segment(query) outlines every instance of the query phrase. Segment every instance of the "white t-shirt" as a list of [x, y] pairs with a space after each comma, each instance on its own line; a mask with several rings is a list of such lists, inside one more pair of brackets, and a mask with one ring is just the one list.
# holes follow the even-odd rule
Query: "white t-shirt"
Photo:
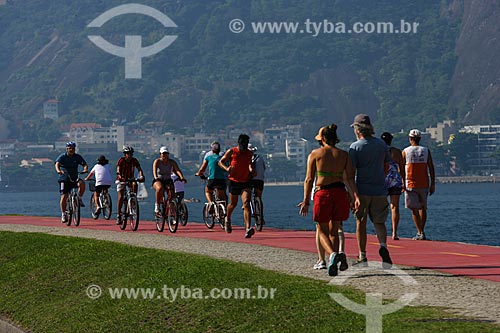
[[171, 177], [174, 183], [175, 191], [176, 193], [183, 192], [184, 192], [185, 189], [184, 184], [179, 178], [176, 174], [172, 173]]
[[113, 181], [111, 175], [109, 167], [109, 164], [103, 165], [97, 164], [92, 168], [91, 172], [94, 172], [94, 174], [96, 181], [96, 186], [103, 185], [111, 185]]

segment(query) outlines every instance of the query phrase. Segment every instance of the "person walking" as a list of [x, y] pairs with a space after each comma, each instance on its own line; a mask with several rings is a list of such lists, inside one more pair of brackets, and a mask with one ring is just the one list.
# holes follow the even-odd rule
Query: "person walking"
[[366, 254], [367, 235], [366, 226], [368, 215], [374, 225], [375, 231], [380, 245], [379, 254], [382, 259], [382, 266], [387, 269], [392, 267], [392, 261], [387, 246], [387, 232], [385, 223], [388, 216], [388, 211], [387, 188], [385, 184], [385, 163], [390, 163], [390, 156], [386, 144], [380, 139], [373, 136], [374, 130], [368, 115], [364, 114], [357, 114], [352, 125], [357, 140], [350, 145], [349, 152], [353, 165], [356, 171], [355, 179], [359, 195], [360, 203], [359, 209], [355, 211], [356, 225], [356, 235], [359, 252], [359, 257], [354, 265], [363, 266], [368, 266]]
[[405, 165], [405, 175], [404, 179], [405, 191], [405, 207], [411, 209], [412, 213], [412, 218], [417, 230], [417, 235], [411, 239], [416, 240], [426, 240], [426, 236], [424, 231], [427, 218], [427, 197], [435, 192], [435, 172], [430, 150], [426, 147], [420, 146], [421, 136], [421, 132], [417, 129], [412, 129], [409, 133], [409, 138], [410, 146], [404, 149], [402, 153], [403, 161]]
[[350, 206], [349, 197], [343, 180], [346, 179], [355, 199], [354, 208], [358, 208], [360, 203], [354, 179], [354, 171], [348, 153], [334, 146], [339, 142], [336, 132], [337, 128], [336, 124], [332, 124], [321, 128], [315, 139], [322, 142], [322, 146], [312, 151], [308, 156], [306, 176], [304, 182], [304, 195], [303, 200], [298, 206], [300, 207], [299, 214], [303, 216], [307, 215], [309, 209], [313, 184], [315, 180], [313, 216], [321, 247], [318, 246], [318, 252], [325, 250], [329, 255], [328, 275], [335, 277], [338, 273], [338, 264], [341, 264], [340, 270], [344, 270], [348, 268], [345, 254], [339, 252], [339, 231], [341, 221], [348, 219]]
[[392, 146], [392, 141], [393, 137], [391, 133], [385, 132], [381, 135], [381, 139], [385, 142], [388, 147], [391, 158], [391, 160], [386, 167], [386, 176], [385, 180], [390, 200], [392, 227], [392, 240], [399, 240], [398, 233], [397, 234], [400, 218], [400, 212], [399, 207], [400, 199], [403, 189], [403, 181], [405, 170], [402, 154], [401, 150]]
[[[255, 229], [250, 226], [250, 213], [251, 184], [250, 179], [253, 172], [251, 164], [253, 153], [248, 149], [249, 141], [249, 136], [245, 134], [241, 134], [238, 139], [238, 146], [229, 149], [218, 162], [219, 166], [228, 173], [228, 178], [230, 182], [229, 190], [230, 194], [230, 200], [227, 209], [227, 214], [225, 224], [225, 229], [227, 233], [232, 233], [231, 217], [234, 210], [238, 203], [238, 197], [241, 195], [244, 211], [244, 222], [246, 230], [245, 238], [251, 238], [255, 233]], [[225, 164], [229, 162], [229, 166]]]

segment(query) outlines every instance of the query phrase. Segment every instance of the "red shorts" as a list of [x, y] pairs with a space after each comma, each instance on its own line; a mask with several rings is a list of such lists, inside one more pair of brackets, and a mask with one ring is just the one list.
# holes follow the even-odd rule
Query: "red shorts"
[[344, 188], [332, 188], [317, 191], [314, 195], [313, 221], [320, 223], [328, 223], [330, 220], [335, 221], [342, 221], [347, 220], [349, 216], [350, 204], [348, 194]]

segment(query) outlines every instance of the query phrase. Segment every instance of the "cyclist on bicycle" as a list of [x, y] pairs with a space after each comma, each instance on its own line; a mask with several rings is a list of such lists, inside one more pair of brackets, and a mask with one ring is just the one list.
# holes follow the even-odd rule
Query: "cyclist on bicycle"
[[61, 196], [60, 200], [61, 218], [62, 223], [65, 223], [67, 218], [65, 213], [66, 209], [66, 202], [68, 195], [72, 188], [78, 187], [79, 198], [81, 207], [84, 207], [82, 197], [85, 191], [85, 183], [80, 179], [76, 185], [72, 180], [78, 179], [78, 167], [79, 165], [83, 166], [83, 171], [84, 173], [88, 172], [88, 165], [81, 155], [75, 153], [76, 143], [70, 141], [66, 143], [66, 152], [58, 156], [55, 162], [55, 170], [60, 175], [58, 181], [60, 185], [60, 190]]
[[[140, 182], [144, 182], [144, 176], [143, 171], [139, 162], [136, 158], [133, 157], [134, 149], [130, 146], [125, 146], [123, 149], [123, 156], [118, 160], [117, 165], [117, 179], [115, 182], [117, 185], [118, 198], [117, 209], [117, 225], [122, 224], [121, 211], [123, 203], [123, 197], [125, 189], [127, 184], [127, 180], [134, 178], [135, 173], [135, 169], [137, 169], [139, 175], [138, 180]], [[137, 183], [132, 181], [132, 191], [137, 194]]]
[[88, 175], [85, 179], [87, 181], [91, 179], [91, 177], [95, 175], [95, 184], [94, 201], [97, 207], [95, 214], [99, 214], [102, 207], [100, 207], [99, 196], [102, 191], [107, 192], [112, 183], [112, 178], [109, 166], [109, 162], [103, 154], [97, 160], [97, 164], [95, 164]]
[[187, 183], [187, 181], [184, 177], [182, 172], [179, 167], [176, 161], [169, 159], [169, 152], [167, 147], [164, 146], [160, 148], [160, 158], [155, 159], [153, 163], [153, 183], [152, 185], [156, 192], [155, 215], [161, 214], [160, 209], [160, 203], [164, 201], [163, 194], [165, 189], [170, 188], [169, 192], [174, 194], [174, 185], [170, 174], [174, 173], [178, 176], [183, 183]]
[[226, 181], [227, 177], [226, 171], [217, 164], [222, 157], [218, 154], [220, 154], [220, 143], [216, 141], [211, 144], [211, 152], [206, 154], [203, 162], [198, 171], [195, 175], [200, 177], [204, 176], [204, 173], [208, 166], [208, 172], [209, 174], [207, 184], [205, 188], [205, 194], [207, 201], [210, 205], [210, 209], [212, 209], [212, 193], [216, 188], [218, 191], [218, 197], [223, 201], [227, 202], [226, 190], [227, 185]]
[[255, 171], [255, 175], [252, 177], [251, 182], [252, 187], [254, 190], [255, 197], [260, 198], [261, 204], [261, 222], [263, 226], [265, 224], [264, 217], [264, 210], [263, 206], [262, 193], [264, 188], [265, 168], [266, 170], [265, 162], [262, 156], [256, 153], [258, 148], [249, 144], [249, 149], [254, 153], [252, 160], [252, 166]]

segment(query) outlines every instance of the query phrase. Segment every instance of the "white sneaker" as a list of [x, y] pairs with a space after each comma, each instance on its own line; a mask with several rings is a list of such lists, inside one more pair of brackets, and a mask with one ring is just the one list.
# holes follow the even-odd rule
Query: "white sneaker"
[[67, 222], [67, 218], [65, 213], [62, 213], [61, 216], [61, 221], [62, 223], [66, 223]]
[[322, 269], [326, 269], [326, 262], [323, 260], [319, 260], [318, 262], [314, 264], [313, 269], [318, 270]]
[[158, 214], [160, 213], [159, 205], [157, 204], [155, 204], [155, 213]]

